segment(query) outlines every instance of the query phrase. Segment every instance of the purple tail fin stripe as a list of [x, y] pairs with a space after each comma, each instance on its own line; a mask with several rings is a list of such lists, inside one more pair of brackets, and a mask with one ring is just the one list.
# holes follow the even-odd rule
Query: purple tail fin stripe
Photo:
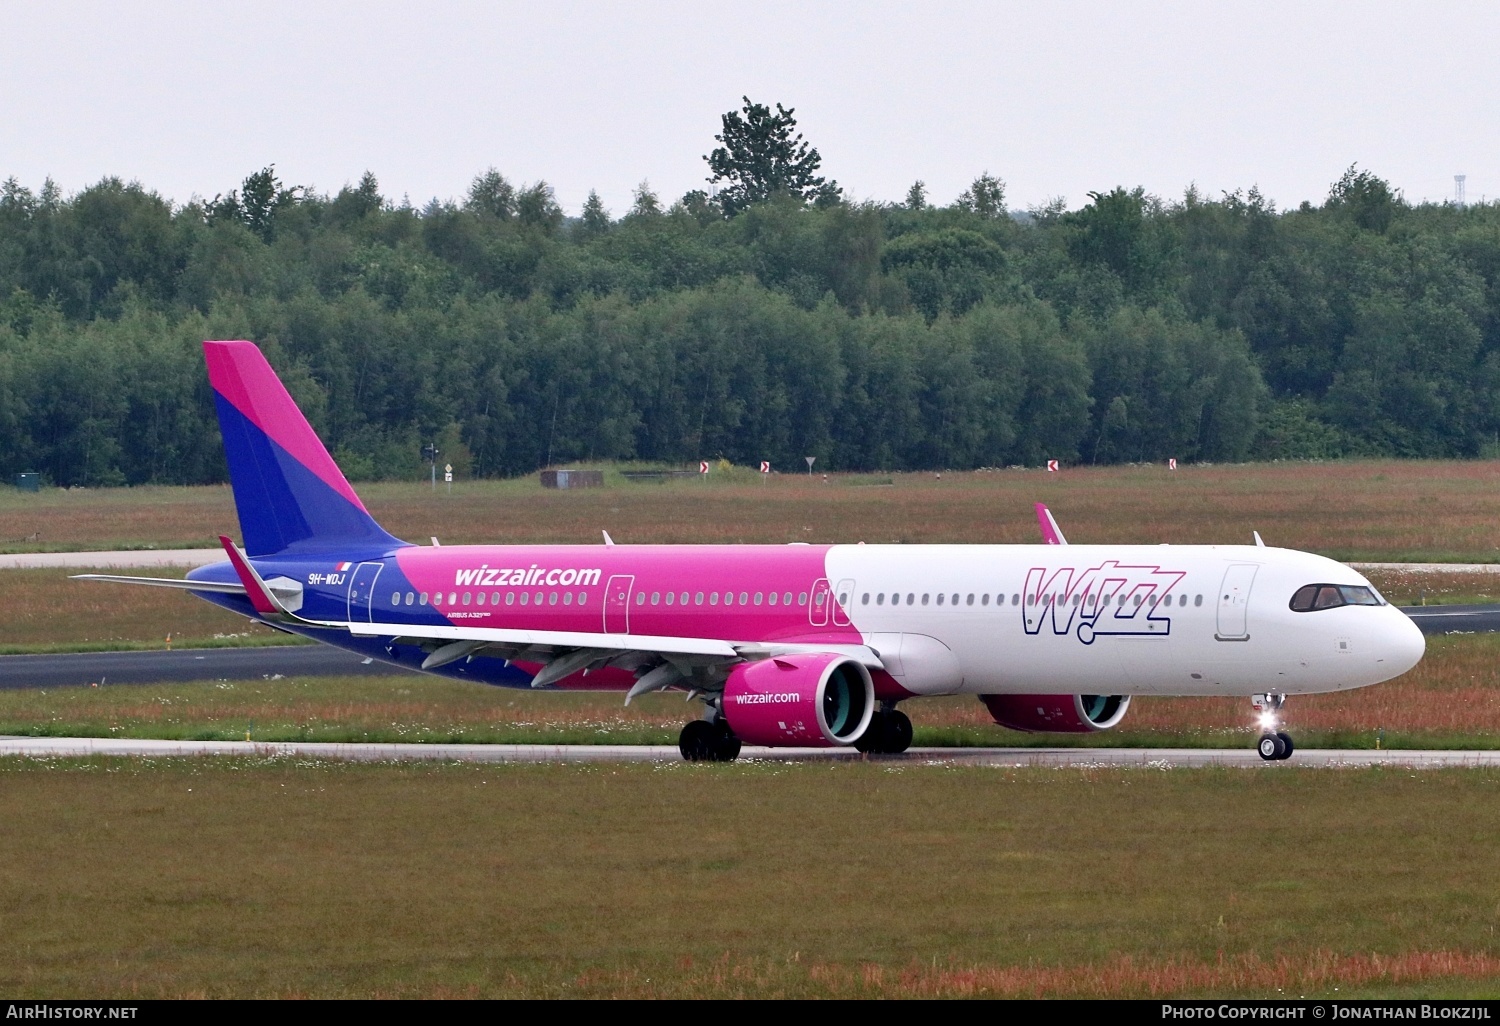
[[210, 383], [213, 389], [257, 428], [331, 488], [361, 511], [365, 508], [260, 351], [253, 343], [245, 341], [207, 341], [204, 346]]

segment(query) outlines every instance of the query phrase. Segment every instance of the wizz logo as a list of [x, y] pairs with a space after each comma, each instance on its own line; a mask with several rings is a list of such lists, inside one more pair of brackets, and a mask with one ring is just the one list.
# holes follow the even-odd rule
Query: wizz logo
[[1040, 634], [1047, 623], [1055, 636], [1075, 633], [1084, 644], [1091, 644], [1098, 636], [1167, 636], [1171, 628], [1170, 610], [1178, 598], [1173, 590], [1185, 575], [1184, 571], [1166, 570], [1156, 566], [1122, 566], [1113, 560], [1091, 568], [1032, 568], [1027, 575], [1022, 610], [1025, 632], [1032, 635]]

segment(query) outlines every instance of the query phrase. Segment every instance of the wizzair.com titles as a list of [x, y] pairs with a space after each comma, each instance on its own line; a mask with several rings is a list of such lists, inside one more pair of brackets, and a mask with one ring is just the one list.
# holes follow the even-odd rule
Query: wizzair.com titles
[[490, 567], [486, 563], [478, 568], [456, 570], [455, 585], [480, 587], [503, 586], [594, 586], [600, 582], [602, 571], [597, 568], [578, 569], [574, 568], [561, 569], [540, 567], [535, 564], [524, 568], [510, 568]]

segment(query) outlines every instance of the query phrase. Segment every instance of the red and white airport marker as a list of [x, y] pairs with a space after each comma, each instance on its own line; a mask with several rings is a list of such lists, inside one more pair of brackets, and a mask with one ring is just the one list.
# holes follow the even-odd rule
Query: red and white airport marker
[[767, 460], [760, 463], [760, 474], [770, 474], [770, 464]]
[[1169, 470], [1175, 471], [1177, 468], [1177, 462], [1175, 458], [1169, 458], [1168, 462], [1169, 466]]
[[706, 476], [709, 472], [709, 462], [705, 461], [701, 461], [699, 465], [699, 473]]
[[1059, 468], [1059, 461], [1054, 459], [1047, 461], [1047, 466], [1046, 468], [1048, 472], [1058, 472]]

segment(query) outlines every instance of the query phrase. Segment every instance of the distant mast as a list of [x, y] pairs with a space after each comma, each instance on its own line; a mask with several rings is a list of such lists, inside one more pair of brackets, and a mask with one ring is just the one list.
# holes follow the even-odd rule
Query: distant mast
[[1461, 210], [1466, 208], [1465, 184], [1466, 174], [1454, 174], [1455, 188], [1455, 206]]

